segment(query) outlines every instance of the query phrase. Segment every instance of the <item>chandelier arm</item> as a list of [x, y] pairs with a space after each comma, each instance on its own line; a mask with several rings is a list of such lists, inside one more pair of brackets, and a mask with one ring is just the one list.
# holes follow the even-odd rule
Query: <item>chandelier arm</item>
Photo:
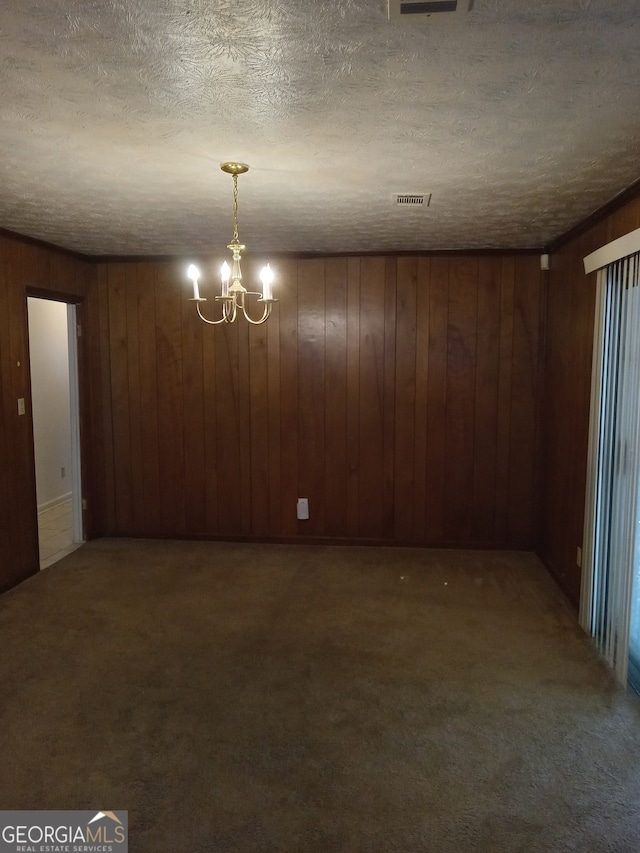
[[265, 322], [268, 318], [271, 312], [272, 303], [270, 302], [264, 305], [263, 314], [260, 320], [256, 320], [252, 319], [247, 312], [246, 308], [244, 304], [242, 304], [242, 310], [245, 318], [250, 324], [255, 325], [259, 325]]
[[224, 313], [223, 316], [223, 320], [229, 324], [235, 322], [237, 310], [237, 301], [235, 298], [232, 300], [226, 300], [223, 309]]
[[196, 305], [197, 312], [201, 320], [208, 324], [212, 325], [216, 325], [221, 323], [225, 321], [224, 313], [222, 318], [218, 320], [211, 320], [207, 318], [203, 315], [201, 311], [199, 302], [197, 302]]

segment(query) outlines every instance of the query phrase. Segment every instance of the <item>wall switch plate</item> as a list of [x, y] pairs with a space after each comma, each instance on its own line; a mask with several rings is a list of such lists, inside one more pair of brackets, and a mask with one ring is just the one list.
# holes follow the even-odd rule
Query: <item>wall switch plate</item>
[[18, 415], [20, 416], [25, 415], [25, 399], [23, 398], [18, 398]]
[[297, 520], [305, 520], [309, 519], [309, 507], [307, 498], [299, 498], [297, 501]]

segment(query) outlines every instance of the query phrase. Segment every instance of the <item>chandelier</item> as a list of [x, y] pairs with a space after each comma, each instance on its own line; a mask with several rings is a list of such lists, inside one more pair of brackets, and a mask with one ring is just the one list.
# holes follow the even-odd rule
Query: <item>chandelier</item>
[[[222, 315], [219, 319], [209, 319], [201, 313], [201, 303], [208, 301], [200, 296], [199, 287], [200, 271], [198, 267], [191, 263], [186, 274], [193, 284], [193, 297], [189, 300], [196, 303], [196, 308], [199, 316], [207, 324], [233, 323], [241, 313], [250, 324], [258, 325], [265, 322], [270, 315], [273, 303], [277, 301], [272, 294], [273, 272], [268, 264], [261, 271], [262, 292], [247, 290], [242, 284], [241, 261], [241, 253], [246, 247], [239, 242], [238, 227], [238, 175], [246, 173], [249, 168], [247, 164], [235, 162], [226, 162], [220, 165], [221, 170], [233, 177], [234, 228], [232, 241], [227, 247], [232, 253], [231, 268], [225, 260], [220, 270], [221, 280], [221, 294], [214, 297], [215, 301], [221, 303]], [[247, 310], [247, 297], [259, 297], [254, 301], [262, 310], [262, 316], [258, 319], [251, 318]]]

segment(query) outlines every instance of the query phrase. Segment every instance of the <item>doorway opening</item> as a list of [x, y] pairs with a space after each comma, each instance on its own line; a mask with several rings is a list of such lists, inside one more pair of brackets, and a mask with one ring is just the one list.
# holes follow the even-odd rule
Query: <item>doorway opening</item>
[[28, 313], [36, 489], [38, 513], [38, 529], [41, 569], [48, 567], [80, 546], [83, 542], [80, 451], [78, 376], [76, 325], [76, 306], [56, 300], [28, 297]]

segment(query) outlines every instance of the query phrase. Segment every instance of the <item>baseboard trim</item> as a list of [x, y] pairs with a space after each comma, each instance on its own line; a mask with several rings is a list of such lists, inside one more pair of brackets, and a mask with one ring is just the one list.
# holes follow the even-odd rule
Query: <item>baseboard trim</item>
[[57, 506], [69, 500], [72, 496], [72, 492], [69, 492], [62, 495], [43, 503], [43, 504], [38, 505], [38, 514], [48, 510], [52, 509]]
[[309, 545], [320, 546], [393, 547], [438, 550], [517, 551], [534, 553], [533, 545], [529, 543], [491, 543], [473, 540], [464, 542], [452, 540], [410, 540], [386, 538], [363, 538], [307, 535], [309, 536], [252, 536], [228, 534], [179, 533], [145, 532], [133, 530], [128, 532], [118, 532], [105, 530], [90, 538], [140, 539], [155, 540], [228, 542], [246, 544]]

